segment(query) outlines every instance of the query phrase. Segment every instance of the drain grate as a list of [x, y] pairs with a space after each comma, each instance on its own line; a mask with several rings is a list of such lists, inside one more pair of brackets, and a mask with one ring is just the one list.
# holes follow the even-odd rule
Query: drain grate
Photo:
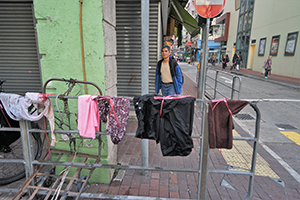
[[236, 117], [241, 120], [254, 120], [254, 119], [251, 115], [247, 114], [237, 114]]
[[284, 129], [293, 129], [293, 130], [297, 129], [297, 128], [291, 125], [287, 124], [274, 124], [278, 127]]

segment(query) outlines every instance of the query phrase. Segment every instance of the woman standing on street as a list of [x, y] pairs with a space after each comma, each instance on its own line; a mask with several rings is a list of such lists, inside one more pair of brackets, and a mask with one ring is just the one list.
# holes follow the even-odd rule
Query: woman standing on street
[[269, 56], [269, 57], [264, 63], [263, 67], [265, 70], [265, 79], [268, 79], [268, 75], [271, 70], [272, 60], [271, 61], [272, 57], [273, 56]]

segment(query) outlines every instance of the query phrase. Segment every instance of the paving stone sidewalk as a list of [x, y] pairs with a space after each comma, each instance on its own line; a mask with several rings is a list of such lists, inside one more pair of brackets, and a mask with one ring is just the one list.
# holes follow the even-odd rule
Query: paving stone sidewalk
[[[262, 74], [258, 71], [256, 71], [249, 69], [240, 68], [239, 72], [234, 69], [230, 70], [230, 67], [226, 67], [225, 70], [226, 71], [237, 74], [237, 75], [244, 76], [260, 80], [262, 80], [279, 84], [295, 88], [300, 89], [300, 78], [298, 78], [286, 76], [275, 74], [270, 74], [267, 79], [264, 78], [264, 74]], [[216, 65], [214, 66], [210, 65], [208, 66], [213, 67], [217, 69], [222, 69], [222, 66], [220, 65]]]

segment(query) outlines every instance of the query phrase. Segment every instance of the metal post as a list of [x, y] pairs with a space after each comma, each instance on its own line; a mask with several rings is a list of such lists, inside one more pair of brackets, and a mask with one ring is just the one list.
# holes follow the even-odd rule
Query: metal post
[[252, 174], [249, 178], [248, 194], [247, 195], [245, 198], [245, 200], [251, 199], [253, 191], [254, 177], [255, 169], [256, 165], [257, 153], [258, 143], [260, 131], [260, 128], [261, 114], [256, 104], [250, 103], [250, 106], [256, 111], [256, 115], [255, 132], [255, 136], [254, 136], [256, 140], [254, 142], [253, 147], [252, 160], [251, 165], [251, 169], [250, 171]]
[[198, 95], [201, 100], [204, 100], [205, 85], [206, 79], [206, 70], [208, 62], [208, 40], [209, 30], [210, 20], [208, 17], [206, 20], [206, 25], [203, 29], [203, 34], [201, 47], [203, 43], [203, 59], [201, 64], [201, 68], [200, 85], [198, 85]]
[[203, 48], [201, 48], [199, 55], [199, 61], [200, 65], [199, 70], [197, 65], [197, 75], [196, 80], [198, 88], [197, 91], [197, 98], [199, 98], [200, 94], [199, 96], [200, 92], [199, 94], [200, 79], [200, 75], [201, 77], [200, 73], [201, 67], [203, 63], [202, 64], [203, 56]]
[[[142, 56], [141, 54], [142, 60], [141, 80], [142, 90], [142, 95], [150, 93], [149, 92], [149, 0], [141, 0], [141, 34], [142, 32], [141, 41], [141, 46]], [[148, 167], [148, 159], [149, 155], [148, 148], [149, 148], [148, 141], [147, 139], [142, 139], [142, 166], [147, 167]], [[142, 174], [146, 175], [147, 171], [143, 170]]]
[[202, 139], [201, 144], [201, 150], [199, 170], [198, 186], [197, 199], [204, 200], [205, 200], [207, 184], [208, 169], [209, 157], [209, 138], [208, 127], [208, 123], [207, 106], [203, 105], [204, 103], [202, 105], [202, 120], [201, 127], [202, 125], [201, 132]]
[[234, 99], [235, 87], [235, 75], [233, 78], [231, 92], [231, 99]]
[[31, 149], [32, 147], [32, 143], [29, 131], [28, 130], [28, 126], [27, 121], [22, 120], [18, 123], [20, 123], [20, 128], [22, 143], [24, 160], [25, 164], [26, 179], [27, 177], [28, 179], [33, 172], [33, 168], [34, 170], [32, 163], [33, 157]]
[[216, 95], [217, 91], [216, 93], [217, 89], [218, 77], [218, 75], [219, 71], [216, 71], [215, 79], [215, 83], [214, 92], [213, 98], [216, 99]]

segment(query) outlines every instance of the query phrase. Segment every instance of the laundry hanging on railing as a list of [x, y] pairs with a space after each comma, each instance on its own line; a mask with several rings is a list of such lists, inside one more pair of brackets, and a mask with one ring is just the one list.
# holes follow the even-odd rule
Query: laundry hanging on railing
[[106, 127], [107, 133], [111, 136], [111, 140], [114, 144], [118, 144], [121, 141], [125, 134], [128, 120], [130, 105], [130, 98], [128, 97], [116, 97], [102, 96], [98, 96], [95, 100], [97, 101], [100, 114], [100, 119], [102, 123], [106, 123], [108, 120], [107, 129]]
[[111, 140], [114, 144], [118, 144], [121, 141], [125, 134], [128, 120], [130, 104], [130, 97], [121, 97], [99, 96], [83, 95], [78, 97], [78, 128], [80, 135], [86, 137], [95, 138], [96, 131], [99, 131], [99, 121], [102, 123], [107, 123], [107, 133], [111, 136]]
[[223, 148], [230, 149], [232, 148], [233, 138], [232, 131], [234, 127], [232, 116], [234, 114], [236, 114], [242, 110], [245, 106], [249, 104], [249, 101], [235, 100], [229, 100], [225, 99], [220, 99], [212, 100], [209, 104], [208, 118], [209, 130], [209, 144], [211, 149], [218, 148]]
[[78, 125], [77, 127], [79, 131], [80, 136], [87, 137], [95, 139], [96, 130], [97, 131], [99, 131], [99, 111], [97, 103], [94, 99], [97, 96], [86, 95], [82, 95], [78, 97]]
[[[54, 130], [54, 119], [53, 108], [51, 102], [48, 97], [48, 96], [53, 94], [47, 94], [33, 93], [27, 92], [24, 97], [17, 94], [5, 93], [0, 93], [0, 99], [9, 117], [14, 120], [19, 121], [21, 120], [36, 121], [40, 120], [44, 115], [48, 119], [51, 131], [51, 138], [52, 136], [51, 146], [54, 146], [57, 141], [55, 137]], [[42, 112], [40, 110], [42, 105]]]
[[137, 96], [133, 98], [136, 114], [138, 121], [138, 126], [135, 137], [143, 139], [152, 139], [161, 145], [162, 156], [185, 156], [189, 155], [193, 147], [193, 141], [191, 137], [193, 127], [194, 105], [195, 98], [190, 96], [173, 96], [165, 97], [157, 95], [152, 95], [149, 94], [141, 96]]

